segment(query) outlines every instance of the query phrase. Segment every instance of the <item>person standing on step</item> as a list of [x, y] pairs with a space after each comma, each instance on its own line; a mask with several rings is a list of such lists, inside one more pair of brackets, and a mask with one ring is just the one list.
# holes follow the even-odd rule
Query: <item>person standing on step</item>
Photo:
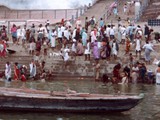
[[38, 35], [38, 37], [42, 43], [42, 39], [44, 36], [44, 29], [42, 25], [43, 24], [40, 24], [38, 30], [37, 29]]
[[121, 34], [121, 40], [122, 38], [121, 43], [124, 44], [125, 42], [127, 32], [126, 34], [126, 28], [127, 27], [123, 26], [120, 28]]
[[35, 41], [33, 37], [31, 43], [29, 43], [29, 54], [34, 55], [36, 47], [36, 43], [33, 41]]
[[14, 80], [17, 80], [15, 81], [19, 80], [20, 74], [20, 72], [17, 61], [14, 65]]
[[96, 39], [93, 43], [91, 43], [93, 50], [93, 55], [95, 60], [99, 60], [100, 56], [100, 53], [98, 47], [98, 43]]
[[93, 15], [92, 18], [90, 20], [91, 29], [93, 29], [95, 27], [96, 21], [95, 17]]
[[99, 60], [96, 60], [95, 68], [95, 72], [96, 76], [95, 77], [95, 81], [99, 80], [100, 70], [100, 65]]
[[111, 28], [109, 32], [110, 40], [113, 40], [115, 37], [115, 32], [114, 27], [115, 26], [111, 25]]
[[115, 59], [117, 58], [119, 47], [118, 42], [117, 44], [116, 40], [113, 40], [112, 47], [112, 53]]
[[91, 44], [90, 40], [87, 40], [87, 46], [86, 44], [84, 55], [85, 53], [85, 61], [88, 60], [90, 61], [91, 48]]
[[86, 32], [88, 32], [89, 22], [88, 17], [86, 17], [85, 20], [85, 26]]
[[123, 9], [124, 14], [127, 15], [127, 4], [124, 4]]
[[14, 45], [16, 43], [17, 45], [17, 28], [15, 24], [14, 23], [11, 29], [12, 39]]
[[150, 65], [151, 60], [150, 53], [155, 50], [153, 50], [153, 45], [147, 41], [146, 42], [146, 43], [143, 47], [143, 48], [145, 51], [145, 59], [146, 63], [149, 63]]
[[134, 64], [131, 70], [132, 72], [131, 73], [132, 83], [137, 83], [138, 76], [139, 70], [138, 66], [136, 65], [138, 64]]
[[156, 84], [159, 85], [160, 85], [160, 62], [158, 65], [158, 69], [157, 67], [155, 71], [156, 77]]
[[56, 41], [57, 33], [55, 29], [52, 29], [51, 36], [51, 47], [53, 51], [56, 46]]
[[0, 50], [0, 57], [1, 57], [5, 58], [7, 53], [7, 48], [6, 41], [4, 40], [0, 40], [0, 45], [3, 47], [1, 49], [3, 50]]
[[77, 46], [77, 42], [76, 39], [73, 39], [72, 41], [71, 54], [75, 61], [76, 59], [76, 52], [77, 48], [76, 50]]
[[30, 67], [30, 78], [35, 78], [36, 74], [36, 65], [33, 59], [29, 65]]
[[60, 44], [62, 44], [62, 34], [61, 25], [59, 25], [57, 30], [58, 42]]
[[82, 22], [79, 17], [76, 21], [76, 28], [79, 29], [80, 29], [80, 28], [82, 24]]
[[84, 47], [87, 45], [87, 41], [88, 35], [85, 29], [84, 30], [82, 33], [82, 43]]
[[69, 53], [70, 51], [67, 45], [66, 48], [62, 51], [62, 55], [64, 62], [64, 68], [66, 69], [68, 62], [70, 58]]
[[110, 39], [110, 31], [111, 27], [112, 26], [108, 25], [105, 31], [105, 34], [108, 42]]
[[96, 39], [97, 41], [97, 29], [95, 28], [93, 28], [90, 34], [91, 38], [91, 43], [95, 42]]
[[7, 81], [11, 80], [11, 66], [10, 62], [6, 62], [5, 69], [5, 76], [7, 80]]
[[128, 37], [127, 35], [126, 37], [126, 44], [125, 45], [126, 47], [125, 52], [126, 50], [125, 55], [127, 55], [130, 51], [130, 47], [131, 47], [129, 38]]
[[30, 35], [29, 33], [30, 39], [32, 38], [35, 38], [35, 25], [33, 23], [32, 25], [29, 31], [30, 31]]
[[103, 18], [100, 18], [99, 24], [99, 28], [100, 28], [104, 27], [104, 23], [105, 25]]
[[145, 63], [140, 63], [139, 66], [139, 78], [142, 83], [143, 83], [147, 82], [145, 81], [145, 77], [147, 70]]
[[139, 60], [141, 57], [141, 42], [142, 44], [141, 40], [142, 41], [140, 36], [139, 35], [137, 36], [136, 37], [135, 41], [136, 39], [135, 44], [136, 58], [139, 53]]
[[78, 56], [83, 56], [84, 51], [84, 47], [83, 47], [81, 39], [80, 39], [77, 44], [77, 49], [76, 47], [77, 50], [76, 51]]

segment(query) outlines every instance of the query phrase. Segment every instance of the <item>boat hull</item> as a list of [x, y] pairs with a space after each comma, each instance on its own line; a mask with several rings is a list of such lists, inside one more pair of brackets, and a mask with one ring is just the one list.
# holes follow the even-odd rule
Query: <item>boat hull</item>
[[42, 98], [28, 97], [10, 96], [5, 96], [1, 95], [0, 98], [0, 110], [4, 110], [29, 111], [35, 111], [54, 112], [58, 112], [62, 111], [69, 112], [121, 112], [129, 110], [137, 105], [141, 100], [142, 99], [96, 99], [80, 98], [82, 99], [76, 98], [72, 98], [68, 97], [64, 98], [63, 97], [47, 98]]

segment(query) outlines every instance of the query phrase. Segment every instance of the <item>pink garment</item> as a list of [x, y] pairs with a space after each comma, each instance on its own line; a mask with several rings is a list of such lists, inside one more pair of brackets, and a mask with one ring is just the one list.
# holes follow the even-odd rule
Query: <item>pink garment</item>
[[16, 27], [12, 27], [11, 29], [11, 33], [13, 33], [17, 31], [17, 28]]
[[1, 56], [5, 57], [6, 55], [6, 49], [7, 47], [5, 42], [3, 40], [3, 44], [4, 48], [2, 52], [1, 51]]
[[94, 42], [92, 43], [93, 49], [93, 53], [94, 59], [99, 59], [100, 58], [98, 46], [98, 42]]
[[77, 53], [78, 55], [82, 55], [84, 51], [82, 43], [78, 43], [77, 46]]

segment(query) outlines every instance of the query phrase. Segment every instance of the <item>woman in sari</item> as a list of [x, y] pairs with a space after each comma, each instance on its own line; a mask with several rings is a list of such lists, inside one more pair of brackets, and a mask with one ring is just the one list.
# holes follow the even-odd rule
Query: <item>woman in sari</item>
[[4, 41], [2, 41], [4, 48], [2, 52], [2, 56], [5, 57], [6, 57], [7, 49], [6, 41], [2, 40]]
[[77, 44], [77, 48], [76, 52], [77, 50], [77, 55], [80, 56], [82, 56], [84, 52], [84, 50], [81, 40], [79, 40], [79, 42]]
[[100, 57], [99, 53], [98, 44], [97, 40], [96, 40], [92, 43], [93, 49], [93, 55], [95, 60], [98, 60]]
[[129, 53], [130, 49], [130, 41], [128, 37], [126, 37], [126, 50], [124, 51], [126, 51], [125, 55]]
[[18, 63], [16, 62], [14, 66], [14, 80], [19, 80], [20, 72], [19, 68], [18, 67]]
[[17, 28], [15, 24], [14, 23], [11, 29], [12, 39], [13, 43], [16, 43], [17, 41]]

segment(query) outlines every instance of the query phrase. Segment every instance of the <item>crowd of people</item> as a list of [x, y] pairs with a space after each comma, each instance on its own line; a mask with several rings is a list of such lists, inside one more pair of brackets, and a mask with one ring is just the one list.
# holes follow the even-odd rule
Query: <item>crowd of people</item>
[[[22, 26], [17, 26], [13, 24], [11, 31], [12, 40], [14, 45], [22, 45], [23, 47], [28, 49], [30, 55], [36, 56], [34, 60], [29, 64], [30, 70], [30, 77], [33, 78], [35, 77], [37, 72], [36, 67], [39, 62], [37, 57], [41, 55], [47, 56], [49, 55], [47, 51], [50, 49], [53, 51], [58, 51], [62, 57], [65, 63], [73, 57], [75, 61], [77, 56], [84, 56], [84, 61], [89, 61], [94, 58], [95, 62], [95, 69], [96, 73], [95, 79], [98, 80], [100, 79], [100, 64], [99, 60], [105, 60], [109, 61], [118, 59], [118, 57], [124, 57], [122, 56], [118, 56], [119, 52], [124, 52], [124, 55], [128, 56], [129, 60], [128, 64], [124, 67], [122, 71], [122, 64], [117, 64], [113, 69], [113, 75], [112, 82], [117, 83], [127, 83], [130, 81], [137, 84], [139, 78], [142, 82], [145, 82], [145, 76], [147, 72], [147, 68], [146, 68], [145, 64], [151, 64], [151, 57], [150, 55], [153, 50], [154, 52], [154, 47], [152, 43], [151, 33], [154, 31], [145, 24], [144, 29], [140, 25], [136, 25], [127, 18], [125, 25], [119, 16], [116, 24], [106, 24], [103, 18], [100, 18], [100, 20], [96, 20], [95, 15], [90, 18], [86, 17], [84, 26], [82, 26], [82, 22], [79, 17], [75, 23], [75, 26], [70, 23], [69, 21], [65, 21], [62, 19], [61, 23], [57, 24], [53, 28], [48, 19], [44, 27], [41, 23], [38, 27], [33, 24], [30, 28], [26, 25]], [[0, 50], [0, 56], [2, 57], [6, 55], [6, 44], [8, 40], [7, 34], [4, 26], [1, 31]], [[26, 81], [24, 76], [26, 72], [20, 72], [18, 67], [18, 63], [15, 63], [14, 72], [14, 79], [16, 80], [20, 79], [19, 76], [21, 76], [21, 80], [23, 77], [23, 81]], [[6, 62], [6, 68], [5, 75], [7, 79], [11, 79], [11, 67], [9, 62]], [[140, 63], [136, 58], [141, 59], [142, 55], [141, 56], [142, 50], [144, 50], [145, 58], [144, 62]], [[40, 64], [42, 68], [41, 71], [41, 76], [43, 77], [45, 76], [44, 61], [43, 64], [44, 65]], [[135, 53], [131, 52], [131, 48], [134, 44]], [[125, 46], [122, 51], [119, 51], [121, 46]], [[124, 12], [126, 12], [125, 7], [124, 8]], [[120, 69], [122, 72], [123, 74], [120, 73]], [[133, 54], [135, 54], [135, 59], [133, 55]], [[21, 69], [25, 66], [22, 66]]]

